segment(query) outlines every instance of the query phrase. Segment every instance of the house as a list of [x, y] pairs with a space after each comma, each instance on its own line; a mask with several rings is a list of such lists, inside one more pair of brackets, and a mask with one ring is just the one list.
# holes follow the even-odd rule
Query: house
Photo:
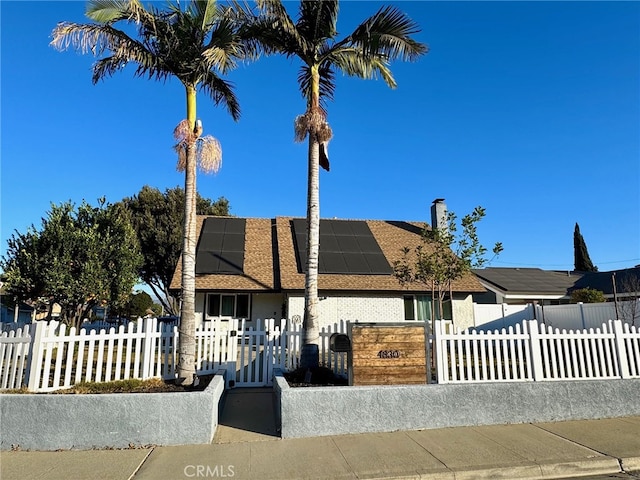
[[609, 302], [614, 300], [614, 277], [616, 286], [616, 295], [619, 300], [623, 300], [627, 298], [637, 298], [640, 294], [640, 266], [631, 268], [606, 272], [587, 272], [543, 270], [536, 268], [515, 268], [493, 267], [472, 270], [480, 282], [488, 291], [483, 294], [474, 294], [474, 300], [478, 303], [495, 303], [518, 304], [537, 303], [543, 305], [555, 305], [570, 302], [571, 292], [578, 289], [589, 288], [602, 291]]
[[[245, 318], [252, 321], [259, 318], [287, 318], [295, 321], [303, 318], [306, 257], [306, 220], [302, 218], [278, 217], [273, 219], [200, 216], [197, 223], [196, 278], [196, 324], [218, 319]], [[320, 223], [319, 292], [319, 309], [320, 327], [331, 325], [342, 320], [366, 322], [398, 322], [428, 319], [433, 305], [430, 289], [423, 284], [401, 285], [393, 274], [393, 262], [402, 259], [402, 247], [413, 248], [419, 244], [424, 223], [400, 221], [323, 219]], [[452, 284], [453, 299], [445, 305], [443, 316], [463, 328], [473, 324], [472, 294], [486, 291], [476, 277], [470, 273]], [[179, 290], [181, 281], [181, 263], [179, 261], [171, 283], [171, 290]]]
[[640, 295], [640, 265], [632, 268], [622, 269], [604, 272], [584, 272], [581, 278], [577, 281], [572, 289], [592, 288], [603, 292], [607, 301], [613, 301], [616, 296], [618, 300], [637, 299]]
[[488, 267], [486, 268], [472, 270], [480, 282], [487, 290], [485, 294], [474, 295], [474, 300], [478, 303], [516, 304], [521, 305], [529, 303], [535, 303], [547, 305], [565, 303], [569, 303], [570, 297], [570, 291], [582, 277], [582, 273], [566, 271], [552, 271], [535, 268], [522, 268]]
[[15, 306], [11, 307], [6, 305], [2, 302], [0, 302], [0, 323], [16, 323], [21, 325], [26, 324], [31, 322], [35, 314], [34, 312], [34, 308], [24, 303], [20, 303], [17, 307]]

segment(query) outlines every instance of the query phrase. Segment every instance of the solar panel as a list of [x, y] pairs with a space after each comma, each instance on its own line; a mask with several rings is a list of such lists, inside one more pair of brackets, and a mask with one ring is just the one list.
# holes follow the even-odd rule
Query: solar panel
[[[392, 273], [392, 269], [365, 221], [337, 220], [320, 220], [319, 273], [328, 274], [368, 274], [387, 275]], [[302, 273], [306, 271], [306, 251], [307, 247], [306, 220], [302, 219], [293, 219], [291, 223], [298, 267], [298, 271]]]
[[209, 217], [204, 221], [196, 251], [196, 274], [243, 274], [246, 219], [237, 218], [227, 218]]

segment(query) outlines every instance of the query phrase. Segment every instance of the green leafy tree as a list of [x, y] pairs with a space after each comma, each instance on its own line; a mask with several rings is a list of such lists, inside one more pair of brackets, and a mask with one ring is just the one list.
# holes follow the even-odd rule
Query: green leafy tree
[[267, 53], [276, 53], [291, 57], [297, 57], [302, 63], [298, 77], [300, 90], [306, 102], [306, 112], [295, 119], [295, 141], [308, 140], [307, 251], [305, 289], [305, 309], [303, 323], [303, 337], [302, 368], [315, 367], [318, 363], [319, 330], [317, 309], [318, 303], [319, 214], [319, 167], [329, 170], [327, 144], [333, 135], [327, 120], [326, 102], [333, 99], [335, 87], [335, 76], [337, 72], [365, 79], [382, 78], [390, 88], [395, 88], [396, 84], [389, 66], [391, 61], [398, 59], [412, 61], [427, 52], [427, 47], [413, 39], [412, 35], [419, 32], [417, 24], [395, 7], [384, 6], [362, 23], [348, 36], [338, 40], [337, 23], [339, 4], [338, 0], [300, 1], [296, 22], [290, 17], [280, 0], [257, 0], [262, 14], [249, 29], [249, 35], [259, 39]]
[[[487, 250], [480, 242], [477, 233], [477, 225], [486, 215], [485, 209], [479, 206], [460, 220], [461, 231], [458, 235], [457, 215], [451, 211], [447, 214], [444, 228], [430, 228], [426, 226], [422, 231], [420, 244], [412, 250], [408, 247], [403, 247], [403, 258], [393, 263], [394, 274], [401, 284], [421, 283], [431, 290], [432, 299], [437, 300], [437, 310], [441, 315], [444, 311], [444, 302], [447, 296], [452, 299], [452, 283], [461, 278], [473, 268], [480, 268], [490, 261], [486, 258]], [[503, 245], [497, 241], [492, 250], [494, 257], [502, 253]], [[431, 311], [431, 320], [435, 320], [436, 310], [434, 307]]]
[[599, 270], [592, 262], [589, 255], [585, 241], [580, 231], [578, 223], [576, 223], [574, 230], [574, 267], [576, 271], [591, 272], [595, 272]]
[[160, 313], [161, 307], [153, 301], [152, 297], [146, 291], [139, 291], [132, 294], [129, 300], [121, 313], [128, 318], [133, 319], [144, 317], [152, 310], [154, 316], [158, 316]]
[[[202, 137], [202, 125], [196, 115], [196, 92], [201, 89], [218, 105], [223, 105], [235, 121], [240, 117], [239, 104], [231, 85], [221, 77], [237, 66], [237, 61], [251, 57], [250, 44], [238, 33], [248, 13], [235, 2], [224, 4], [212, 0], [186, 1], [182, 3], [169, 3], [166, 11], [152, 5], [146, 8], [137, 0], [90, 0], [87, 5], [86, 14], [95, 24], [60, 23], [54, 30], [52, 45], [62, 50], [72, 45], [83, 53], [91, 52], [101, 58], [93, 65], [93, 82], [111, 76], [129, 63], [137, 65], [135, 75], [163, 81], [170, 77], [176, 78], [184, 85], [186, 96], [186, 119], [181, 121], [174, 131], [179, 170], [185, 171], [185, 221], [183, 234], [180, 330], [178, 349], [177, 380], [179, 384], [191, 385], [195, 378], [195, 267], [196, 233], [196, 163], [205, 171], [218, 171], [221, 160], [221, 150], [219, 142], [211, 136]], [[130, 27], [135, 27], [137, 35], [129, 36]], [[116, 28], [115, 24], [123, 24], [123, 29]]]
[[61, 319], [71, 326], [78, 326], [94, 306], [107, 304], [120, 309], [127, 303], [133, 287], [138, 279], [137, 272], [142, 259], [135, 233], [132, 227], [128, 211], [119, 205], [106, 205], [102, 199], [98, 207], [93, 207], [84, 202], [77, 208], [70, 202], [54, 206], [42, 222], [42, 227], [39, 231], [32, 225], [25, 234], [16, 233], [9, 239], [7, 252], [0, 262], [4, 273], [3, 277], [5, 292], [17, 301], [26, 301], [34, 305], [47, 305], [50, 310], [57, 303], [61, 308]]
[[[179, 310], [177, 299], [170, 294], [169, 288], [181, 251], [184, 227], [184, 205], [185, 199], [184, 190], [179, 187], [168, 189], [163, 192], [150, 186], [144, 186], [136, 196], [122, 200], [132, 214], [132, 222], [137, 234], [144, 260], [139, 273], [140, 277], [152, 290], [168, 314], [178, 316]], [[215, 215], [224, 216], [229, 215], [229, 201], [222, 196], [214, 202], [196, 194], [196, 214], [201, 215]]]
[[606, 301], [604, 294], [602, 291], [587, 287], [582, 289], [578, 289], [571, 292], [571, 303], [601, 303]]

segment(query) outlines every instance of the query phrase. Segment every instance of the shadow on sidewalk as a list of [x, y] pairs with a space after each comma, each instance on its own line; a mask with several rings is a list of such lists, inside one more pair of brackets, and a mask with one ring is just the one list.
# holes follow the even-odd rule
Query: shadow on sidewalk
[[219, 423], [212, 443], [229, 443], [270, 440], [279, 439], [276, 423], [274, 395], [272, 387], [266, 388], [238, 388], [227, 391], [224, 396], [219, 417]]

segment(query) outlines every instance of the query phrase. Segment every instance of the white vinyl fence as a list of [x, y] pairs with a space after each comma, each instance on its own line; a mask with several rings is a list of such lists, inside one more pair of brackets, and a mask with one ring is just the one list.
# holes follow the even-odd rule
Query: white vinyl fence
[[610, 319], [618, 319], [633, 326], [640, 327], [640, 300], [618, 301], [618, 312], [616, 312], [616, 306], [614, 302], [596, 303], [581, 303], [565, 305], [536, 306], [536, 319], [548, 325], [560, 328], [573, 329], [596, 328], [605, 323]]
[[0, 390], [5, 389], [14, 389], [21, 388], [27, 365], [27, 361], [30, 344], [29, 325], [26, 325], [17, 329], [0, 334]]
[[[0, 389], [13, 389], [25, 386], [31, 391], [45, 392], [68, 388], [80, 382], [106, 382], [116, 380], [160, 378], [171, 379], [176, 377], [178, 328], [160, 323], [155, 319], [141, 319], [136, 322], [97, 331], [71, 328], [57, 322], [40, 322], [0, 335]], [[227, 370], [227, 387], [240, 386], [268, 386], [272, 384], [273, 369], [292, 370], [299, 365], [301, 330], [300, 325], [293, 325], [290, 331], [286, 330], [286, 320], [257, 320], [253, 322], [233, 319], [225, 321], [208, 322], [196, 331], [196, 370], [199, 375], [214, 374], [221, 369]], [[340, 327], [336, 324], [333, 329], [323, 330], [321, 334], [320, 359], [321, 363], [334, 369], [337, 374], [347, 375], [346, 354], [334, 354], [329, 349], [329, 336]], [[346, 332], [346, 322], [341, 323], [342, 332]]]
[[[336, 374], [346, 377], [348, 373], [348, 360], [346, 352], [332, 352], [329, 347], [331, 334], [338, 333], [346, 334], [348, 331], [348, 321], [341, 320], [339, 323], [335, 323], [331, 326], [320, 328], [320, 335], [319, 356], [321, 365], [331, 369]], [[302, 336], [302, 326], [301, 322], [290, 322], [286, 334], [287, 342], [286, 346], [289, 353], [286, 358], [285, 369], [291, 371], [299, 367]]]
[[525, 320], [530, 320], [535, 318], [535, 310], [532, 304], [521, 305], [501, 304], [481, 304], [473, 303], [475, 328], [479, 328], [493, 330], [514, 326]]
[[438, 383], [452, 383], [502, 381], [538, 381], [627, 378], [640, 378], [640, 330], [616, 320], [602, 324], [600, 328], [584, 330], [560, 330], [533, 320], [504, 329], [487, 332], [472, 330], [449, 332], [441, 321], [434, 322], [433, 342], [435, 350], [437, 379]]
[[[436, 321], [430, 339], [438, 383], [521, 381], [546, 381], [592, 379], [640, 378], [640, 329], [616, 320], [602, 324], [600, 328], [570, 330], [554, 328], [532, 320], [505, 329], [489, 331], [474, 330], [454, 331], [450, 322]], [[79, 382], [103, 382], [123, 379], [176, 378], [178, 327], [160, 324], [154, 319], [145, 319], [114, 329], [95, 331], [69, 329], [55, 322], [38, 322], [0, 336], [0, 389], [12, 389], [26, 386], [31, 391], [44, 392], [67, 388]], [[199, 375], [213, 374], [224, 368], [227, 372], [227, 387], [258, 386], [271, 386], [274, 369], [293, 370], [299, 366], [301, 335], [301, 325], [297, 323], [271, 319], [252, 322], [241, 320], [215, 321], [196, 331], [196, 370]], [[347, 374], [348, 354], [331, 352], [328, 344], [332, 333], [347, 333], [347, 321], [321, 330], [320, 362], [342, 376]]]
[[474, 314], [474, 322], [476, 329], [481, 329], [487, 331], [515, 326], [525, 320], [535, 319], [544, 324], [562, 329], [574, 329], [597, 328], [610, 319], [618, 319], [633, 326], [640, 327], [640, 300], [618, 301], [618, 312], [614, 302], [594, 303], [585, 303], [557, 305], [536, 305], [530, 304], [522, 305], [500, 304], [473, 304]]

